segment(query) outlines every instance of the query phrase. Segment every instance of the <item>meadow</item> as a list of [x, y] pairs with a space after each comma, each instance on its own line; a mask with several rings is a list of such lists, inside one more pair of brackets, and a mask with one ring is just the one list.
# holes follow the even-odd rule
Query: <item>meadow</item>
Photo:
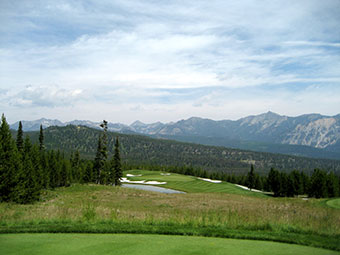
[[293, 198], [274, 198], [264, 194], [244, 190], [230, 183], [212, 183], [200, 180], [195, 177], [172, 174], [168, 176], [155, 171], [132, 170], [124, 173], [134, 175], [143, 174], [139, 177], [131, 177], [130, 180], [146, 180], [167, 181], [164, 187], [177, 189], [187, 192], [186, 194], [164, 194], [133, 189], [91, 184], [77, 184], [45, 192], [41, 201], [33, 204], [23, 205], [11, 203], [0, 203], [0, 233], [127, 233], [219, 237], [273, 241], [306, 245], [340, 251], [340, 210], [323, 204], [328, 200]]

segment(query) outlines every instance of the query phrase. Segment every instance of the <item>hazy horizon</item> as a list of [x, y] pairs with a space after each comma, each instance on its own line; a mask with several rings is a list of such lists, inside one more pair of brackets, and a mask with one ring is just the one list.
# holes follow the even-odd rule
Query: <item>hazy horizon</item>
[[[159, 121], [151, 122], [144, 122], [138, 119], [135, 120], [129, 123], [117, 122], [108, 119], [104, 119], [110, 123], [117, 123], [127, 125], [129, 126], [138, 121], [142, 122], [144, 124], [153, 124], [159, 122], [164, 123], [162, 124], [174, 123], [182, 120], [186, 120], [192, 118], [196, 118], [209, 119], [215, 121], [229, 120], [236, 121], [243, 118], [265, 114], [269, 112], [285, 117], [298, 117], [304, 115], [319, 114], [323, 116], [330, 117], [334, 117], [338, 115], [340, 115], [340, 113], [333, 115], [325, 115], [318, 113], [309, 113], [293, 116], [284, 115], [274, 112], [270, 111], [266, 111], [268, 112], [253, 115], [249, 115], [234, 119], [217, 119], [205, 118], [198, 116], [193, 116], [183, 119], [179, 119], [166, 122]], [[81, 119], [73, 119], [65, 120], [54, 118], [46, 118], [42, 116], [41, 118], [35, 119], [19, 119], [11, 122], [8, 124], [12, 125], [20, 121], [37, 121], [42, 119], [51, 120], [55, 120], [60, 121], [64, 123], [75, 121], [85, 121], [96, 122], [100, 123], [104, 120]], [[6, 119], [7, 121], [7, 117], [5, 115]]]

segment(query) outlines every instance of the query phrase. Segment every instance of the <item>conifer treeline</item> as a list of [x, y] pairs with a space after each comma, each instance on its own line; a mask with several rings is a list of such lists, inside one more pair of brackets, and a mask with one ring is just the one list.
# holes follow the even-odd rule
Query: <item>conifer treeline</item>
[[[28, 135], [24, 140], [21, 121], [19, 124], [16, 141], [12, 138], [9, 126], [4, 115], [2, 115], [0, 130], [0, 202], [5, 201], [12, 201], [18, 203], [30, 203], [39, 199], [41, 192], [45, 189], [52, 189], [64, 186], [68, 186], [72, 183], [83, 183], [94, 182], [104, 184], [114, 184], [119, 185], [120, 183], [114, 180], [115, 177], [114, 170], [118, 168], [118, 178], [121, 178], [121, 171], [120, 162], [118, 137], [116, 142], [118, 154], [114, 156], [110, 162], [103, 161], [104, 168], [102, 172], [112, 174], [104, 174], [105, 178], [96, 174], [93, 162], [90, 160], [81, 160], [78, 151], [74, 152], [70, 158], [66, 158], [63, 152], [51, 150], [47, 151], [44, 148], [44, 138], [42, 126], [40, 128], [39, 145], [32, 144]], [[107, 176], [112, 176], [112, 178], [107, 178]]]

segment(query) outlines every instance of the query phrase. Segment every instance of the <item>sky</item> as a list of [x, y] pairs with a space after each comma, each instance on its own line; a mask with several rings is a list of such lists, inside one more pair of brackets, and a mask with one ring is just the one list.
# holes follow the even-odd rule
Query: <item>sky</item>
[[340, 0], [271, 0], [253, 1], [247, 0], [227, 1], [209, 0], [181, 1], [145, 0], [57, 1], [51, 0], [38, 1], [0, 0], [0, 112], [4, 113], [9, 123], [21, 120], [34, 120], [44, 117], [63, 121], [82, 120], [120, 122], [128, 125], [137, 120], [147, 123], [176, 121], [194, 116], [213, 119], [236, 119], [269, 111], [288, 116], [316, 113], [333, 116], [340, 113]]

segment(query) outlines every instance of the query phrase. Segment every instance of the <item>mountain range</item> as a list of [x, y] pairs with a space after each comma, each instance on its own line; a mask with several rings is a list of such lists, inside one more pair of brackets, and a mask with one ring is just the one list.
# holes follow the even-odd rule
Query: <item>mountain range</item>
[[[165, 123], [158, 122], [150, 124], [146, 124], [139, 121], [136, 121], [130, 125], [115, 123], [108, 123], [108, 129], [113, 132], [142, 134], [158, 138], [175, 140], [243, 149], [295, 155], [322, 158], [340, 159], [340, 114], [333, 116], [326, 116], [318, 114], [308, 114], [295, 117], [283, 116], [269, 111], [263, 114], [245, 117], [238, 120], [214, 120], [195, 117], [175, 122]], [[76, 120], [64, 123], [58, 120], [43, 119], [36, 120], [34, 121], [22, 121], [23, 127], [25, 131], [30, 131], [39, 130], [40, 124], [45, 128], [51, 126], [80, 125], [95, 128], [100, 128], [98, 122], [80, 120]], [[17, 129], [18, 122], [11, 125], [11, 129]]]
[[[258, 152], [228, 148], [219, 146], [210, 146], [198, 144], [181, 142], [167, 139], [156, 139], [142, 135], [115, 133], [117, 132], [107, 132], [107, 138], [108, 158], [112, 158], [115, 145], [115, 139], [119, 137], [120, 150], [122, 162], [132, 168], [141, 167], [147, 169], [153, 169], [154, 166], [163, 167], [193, 167], [215, 172], [225, 172], [239, 174], [247, 174], [252, 163], [258, 174], [267, 174], [272, 167], [279, 170], [289, 172], [293, 170], [298, 170], [310, 174], [317, 168], [336, 173], [340, 173], [340, 160], [310, 158], [262, 152]], [[77, 150], [82, 158], [93, 159], [95, 158], [99, 137], [102, 131], [84, 126], [67, 125], [62, 127], [54, 126], [49, 127], [44, 130], [44, 144], [47, 151], [52, 149], [62, 151], [66, 158]], [[24, 132], [30, 136], [32, 142], [38, 143], [39, 139], [39, 131]], [[12, 130], [14, 138], [16, 135], [16, 131]]]

